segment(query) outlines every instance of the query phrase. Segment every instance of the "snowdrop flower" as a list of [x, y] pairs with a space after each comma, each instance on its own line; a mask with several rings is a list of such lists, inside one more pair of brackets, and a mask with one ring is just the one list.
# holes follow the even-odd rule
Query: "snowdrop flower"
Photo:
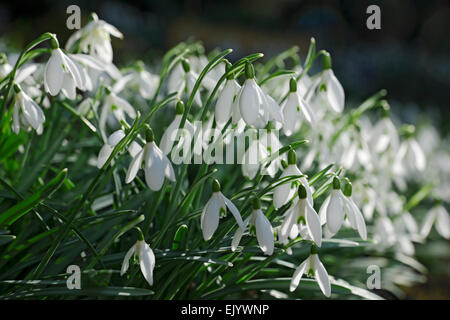
[[120, 275], [125, 274], [129, 267], [129, 261], [133, 255], [135, 259], [139, 259], [139, 263], [141, 271], [145, 279], [151, 287], [153, 284], [153, 272], [155, 265], [156, 260], [153, 251], [147, 243], [145, 242], [143, 234], [139, 227], [135, 227], [138, 231], [138, 239], [136, 243], [129, 249], [125, 255], [122, 265]]
[[370, 145], [372, 145], [375, 152], [380, 153], [385, 152], [388, 148], [394, 152], [397, 152], [400, 143], [398, 133], [396, 128], [394, 124], [390, 118], [388, 113], [389, 107], [386, 103], [382, 111], [382, 117], [376, 124], [373, 128], [371, 134], [370, 141]]
[[282, 108], [284, 120], [283, 130], [286, 136], [290, 136], [299, 130], [303, 118], [310, 124], [314, 124], [315, 120], [314, 115], [309, 105], [297, 92], [297, 82], [295, 78], [291, 78], [289, 85], [290, 89], [287, 99], [283, 105]]
[[16, 91], [15, 102], [13, 112], [13, 119], [12, 130], [17, 134], [19, 134], [21, 124], [26, 128], [32, 127], [38, 135], [42, 134], [43, 130], [43, 124], [45, 121], [45, 116], [42, 110], [36, 102], [23, 92], [19, 86], [16, 83], [14, 86], [15, 93]]
[[232, 240], [232, 251], [234, 252], [238, 246], [247, 225], [250, 225], [250, 233], [256, 235], [259, 246], [265, 255], [272, 255], [274, 248], [274, 232], [272, 226], [270, 222], [265, 215], [261, 212], [261, 205], [259, 199], [255, 198], [253, 201], [253, 211], [250, 217], [243, 222], [245, 228], [239, 227], [235, 233]]
[[148, 126], [146, 134], [146, 144], [133, 158], [130, 164], [127, 172], [125, 181], [127, 184], [134, 180], [135, 177], [141, 166], [143, 166], [145, 174], [145, 180], [149, 188], [154, 191], [160, 190], [163, 184], [165, 177], [173, 182], [176, 181], [175, 174], [172, 165], [169, 160], [155, 143], [153, 132]]
[[65, 47], [67, 51], [71, 50], [75, 43], [79, 41], [79, 47], [83, 53], [88, 53], [106, 63], [111, 63], [113, 59], [113, 53], [111, 43], [111, 35], [122, 40], [123, 36], [118, 29], [104, 21], [98, 19], [98, 17], [95, 13], [91, 13], [90, 22], [78, 31], [74, 32], [68, 40]]
[[136, 116], [136, 112], [134, 108], [124, 99], [118, 96], [108, 88], [105, 88], [107, 95], [104, 101], [99, 119], [99, 125], [100, 129], [103, 134], [106, 132], [106, 123], [112, 115], [112, 120], [116, 120], [117, 122], [126, 121], [125, 114], [127, 114], [130, 118], [134, 119]]
[[222, 194], [220, 190], [220, 186], [219, 181], [215, 179], [212, 186], [213, 192], [211, 197], [206, 204], [202, 212], [201, 219], [201, 227], [205, 241], [208, 241], [213, 235], [217, 228], [219, 223], [219, 219], [226, 216], [226, 208], [228, 208], [233, 215], [240, 228], [245, 228], [244, 223], [238, 210], [236, 206], [227, 198]]
[[[360, 210], [355, 203], [352, 198], [352, 185], [350, 181], [346, 177], [346, 183], [343, 189], [343, 197], [341, 197], [344, 207], [344, 212], [346, 217], [349, 222], [351, 227], [355, 230], [357, 230], [360, 236], [363, 240], [367, 240], [367, 232], [365, 223], [364, 218]], [[322, 220], [322, 224], [326, 223]]]
[[288, 244], [288, 238], [296, 238], [298, 234], [298, 230], [306, 226], [306, 234], [308, 239], [312, 239], [316, 245], [320, 247], [322, 242], [322, 230], [318, 214], [307, 200], [307, 190], [305, 186], [301, 184], [298, 189], [298, 199], [285, 214], [285, 218], [280, 228], [278, 236], [280, 242], [284, 244]]
[[345, 98], [345, 94], [342, 86], [339, 81], [334, 74], [332, 67], [331, 58], [328, 52], [323, 55], [323, 70], [319, 78], [318, 87], [318, 93], [324, 100], [331, 110], [337, 113], [342, 113], [344, 108]]
[[0, 80], [1, 80], [9, 74], [13, 69], [13, 67], [8, 63], [6, 55], [4, 53], [0, 53]]
[[[199, 75], [192, 70], [189, 63], [186, 59], [182, 59], [170, 74], [168, 80], [168, 92], [176, 92], [178, 93], [177, 97], [180, 99], [184, 96], [190, 95], [194, 87]], [[202, 103], [199, 90], [198, 89], [194, 97], [194, 101], [199, 107]]]
[[341, 227], [344, 221], [344, 196], [341, 191], [340, 182], [338, 178], [334, 176], [332, 184], [332, 188], [331, 194], [327, 197], [323, 203], [319, 212], [321, 219], [323, 225], [325, 220], [326, 226], [328, 232], [332, 235], [337, 233]]
[[[97, 166], [99, 169], [102, 168], [110, 156], [114, 148], [125, 136], [125, 133], [121, 128], [110, 135], [106, 141], [105, 145], [100, 149], [97, 161]], [[142, 150], [142, 149], [134, 140], [128, 148], [128, 151], [133, 158], [138, 152]]]
[[261, 169], [261, 174], [268, 174], [272, 177], [274, 177], [277, 171], [282, 168], [281, 161], [283, 156], [276, 157], [267, 166], [267, 161], [263, 161], [280, 150], [283, 147], [278, 138], [274, 133], [272, 124], [269, 120], [266, 130], [260, 132], [259, 138], [256, 137], [256, 129], [250, 129], [247, 131], [251, 134], [250, 139], [250, 146], [244, 154], [242, 158], [242, 174], [250, 179], [254, 179], [259, 170]]
[[128, 85], [137, 89], [140, 95], [145, 99], [151, 99], [154, 95], [158, 86], [160, 77], [145, 70], [145, 67], [142, 61], [139, 61], [136, 65], [137, 70], [134, 70], [130, 73], [122, 77], [117, 81], [113, 87], [112, 91], [116, 93], [120, 92]]
[[274, 121], [284, 123], [283, 115], [279, 106], [269, 95], [265, 94], [255, 81], [254, 69], [252, 64], [248, 62], [245, 67], [245, 75], [246, 79], [237, 97], [239, 105], [239, 112], [245, 122], [249, 125], [253, 125], [258, 128], [262, 128], [266, 126], [269, 121]]
[[61, 91], [68, 99], [75, 99], [76, 89], [85, 90], [86, 77], [80, 65], [74, 61], [71, 57], [67, 56], [60, 48], [56, 38], [52, 38], [51, 43], [52, 49], [51, 56], [46, 65], [44, 76], [44, 85], [47, 92], [54, 96], [55, 96]]
[[394, 174], [401, 176], [405, 176], [409, 172], [423, 172], [426, 167], [426, 158], [424, 153], [422, 149], [419, 145], [417, 141], [413, 136], [415, 130], [415, 126], [409, 125], [402, 128], [406, 135], [406, 140], [402, 142], [394, 160], [393, 169]]
[[425, 239], [429, 234], [433, 225], [433, 223], [437, 231], [440, 235], [446, 239], [450, 239], [450, 223], [449, 214], [445, 208], [440, 201], [439, 200], [427, 214], [425, 218], [421, 229], [420, 234]]
[[299, 182], [306, 188], [307, 194], [307, 199], [310, 205], [313, 206], [313, 201], [311, 188], [306, 178], [298, 168], [296, 164], [296, 152], [292, 149], [288, 151], [288, 164], [281, 175], [279, 179], [282, 179], [288, 176], [297, 175], [302, 176], [302, 177], [280, 185], [275, 188], [273, 196], [273, 203], [276, 210], [292, 199], [296, 191], [297, 186]]
[[307, 259], [300, 264], [295, 271], [292, 277], [290, 285], [290, 291], [293, 292], [297, 288], [302, 277], [305, 272], [310, 276], [314, 277], [320, 288], [322, 292], [326, 297], [330, 297], [331, 293], [331, 287], [329, 277], [327, 272], [325, 268], [319, 259], [318, 252], [318, 248], [313, 244], [311, 248], [310, 255]]
[[[181, 132], [179, 131], [179, 127], [181, 122], [184, 111], [184, 104], [180, 99], [176, 106], [176, 115], [174, 119], [165, 131], [161, 139], [160, 144], [161, 149], [164, 155], [166, 155], [170, 153], [173, 147], [174, 142], [175, 142]], [[189, 133], [187, 137], [189, 141], [185, 141], [185, 136], [180, 137], [177, 147], [178, 151], [185, 143], [190, 142], [193, 138], [195, 133], [195, 129], [193, 125], [186, 119], [183, 129], [186, 129]]]
[[[215, 112], [215, 120], [218, 128], [222, 129], [229, 120], [233, 114], [238, 114], [235, 109], [239, 107], [238, 106], [236, 99], [241, 87], [233, 77], [232, 75], [227, 78], [224, 86], [219, 95], [216, 103]], [[234, 124], [240, 119], [234, 119]]]

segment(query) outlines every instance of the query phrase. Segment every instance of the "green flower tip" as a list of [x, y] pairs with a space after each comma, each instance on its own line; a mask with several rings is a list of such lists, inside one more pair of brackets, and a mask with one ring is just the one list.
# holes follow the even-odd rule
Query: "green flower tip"
[[330, 54], [328, 52], [324, 52], [323, 56], [322, 57], [322, 65], [324, 70], [331, 69], [332, 67], [332, 63]]
[[7, 62], [7, 57], [5, 53], [0, 53], [0, 65], [6, 64]]
[[288, 165], [295, 165], [296, 163], [296, 154], [294, 150], [292, 149], [291, 148], [288, 152]]
[[269, 132], [270, 131], [275, 129], [275, 127], [272, 121], [268, 121], [267, 126], [266, 124], [266, 128]]
[[302, 184], [301, 183], [298, 189], [298, 195], [300, 199], [306, 199], [307, 197], [307, 191], [304, 185]]
[[183, 69], [186, 72], [184, 73], [188, 73], [190, 70], [190, 66], [189, 62], [185, 59], [184, 59], [181, 61]]
[[281, 160], [281, 164], [284, 170], [285, 169], [288, 167], [288, 163], [283, 159]]
[[253, 208], [255, 210], [261, 209], [261, 204], [259, 198], [255, 197], [252, 202]]
[[140, 241], [144, 241], [144, 239], [145, 239], [142, 231], [139, 227], [135, 227], [135, 228], [138, 233], [138, 240]]
[[176, 114], [178, 115], [182, 115], [184, 112], [184, 105], [183, 101], [179, 100], [176, 105]]
[[318, 254], [319, 252], [319, 248], [314, 244], [312, 244], [310, 252], [312, 254]]
[[111, 88], [109, 87], [104, 87], [105, 92], [107, 95], [111, 94]]
[[293, 76], [290, 80], [290, 92], [296, 92], [297, 90], [297, 82], [295, 78]]
[[433, 206], [443, 205], [441, 204], [443, 203], [442, 199], [438, 198], [440, 197], [435, 197], [433, 200]]
[[14, 90], [17, 95], [21, 90], [20, 87], [16, 84], [14, 84]]
[[95, 12], [91, 12], [88, 19], [89, 22], [94, 21], [98, 21], [98, 16]]
[[138, 60], [135, 64], [135, 69], [136, 67], [137, 71], [141, 72], [145, 70], [145, 65], [143, 61], [142, 60]]
[[255, 77], [254, 67], [253, 67], [252, 63], [248, 61], [245, 66], [245, 75], [246, 79], [251, 79]]
[[409, 138], [413, 136], [415, 132], [416, 129], [414, 125], [408, 124], [410, 125], [403, 125], [401, 128], [401, 133], [407, 138]]
[[219, 181], [216, 179], [214, 179], [212, 184], [212, 188], [213, 192], [218, 192], [222, 189], [221, 188]]
[[155, 141], [154, 140], [154, 135], [153, 131], [150, 127], [150, 126], [147, 125], [146, 136], [146, 141], [147, 143]]
[[55, 34], [52, 34], [52, 37], [50, 39], [50, 45], [52, 50], [60, 48], [59, 47], [59, 43], [57, 39]]
[[343, 192], [346, 197], [350, 197], [352, 194], [352, 184], [348, 179], [348, 178], [343, 179], [345, 180], [345, 184], [343, 188]]
[[385, 100], [381, 100], [380, 103], [381, 112], [381, 116], [382, 118], [386, 118], [389, 117], [390, 106], [388, 102]]
[[333, 189], [338, 190], [340, 189], [340, 181], [338, 177], [334, 177], [333, 180], [332, 185], [333, 183]]

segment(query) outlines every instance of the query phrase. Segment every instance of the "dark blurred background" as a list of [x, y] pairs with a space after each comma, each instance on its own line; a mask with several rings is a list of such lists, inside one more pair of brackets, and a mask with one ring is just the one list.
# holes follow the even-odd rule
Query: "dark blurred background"
[[[254, 0], [232, 1], [173, 0], [109, 1], [14, 1], [0, 2], [0, 43], [5, 43], [11, 48], [18, 50], [44, 32], [49, 31], [57, 34], [62, 45], [72, 32], [66, 28], [66, 8], [73, 3], [81, 7], [82, 25], [86, 23], [91, 11], [95, 11], [100, 18], [116, 26], [125, 36], [124, 40], [113, 39], [115, 64], [121, 66], [132, 60], [141, 59], [148, 62], [160, 56], [170, 47], [191, 37], [202, 41], [208, 50], [216, 48], [233, 48], [232, 61], [252, 52], [261, 52], [270, 57], [294, 45], [298, 45], [304, 58], [311, 36], [316, 37], [318, 49], [325, 49], [332, 53], [334, 71], [345, 88], [347, 99], [356, 103], [361, 101], [380, 89], [387, 88], [389, 102], [397, 106], [396, 111], [404, 120], [414, 122], [419, 110], [432, 117], [443, 133], [450, 132], [449, 114], [450, 80], [450, 2], [443, 0], [426, 1], [412, 0], [378, 1], [352, 0], [321, 1], [317, 0]], [[444, 262], [440, 271], [422, 287], [408, 290], [408, 298], [436, 298], [449, 297], [449, 287], [446, 266]], [[381, 9], [381, 30], [368, 30], [366, 26], [367, 6], [377, 4]]]
[[[400, 111], [407, 110], [411, 117], [404, 115], [407, 121], [414, 121], [415, 110], [422, 109], [431, 112], [444, 132], [450, 132], [450, 124], [445, 120], [449, 117], [450, 79], [450, 2], [443, 0], [428, 1], [418, 0], [376, 1], [352, 0], [321, 1], [317, 0], [266, 0], [222, 1], [182, 0], [165, 1], [159, 0], [121, 1], [10, 1], [0, 4], [0, 39], [14, 48], [19, 48], [45, 31], [56, 32], [62, 44], [72, 32], [66, 28], [66, 7], [76, 3], [81, 9], [83, 26], [86, 22], [91, 11], [97, 12], [100, 18], [111, 23], [124, 33], [126, 40], [114, 40], [115, 62], [120, 65], [136, 58], [147, 60], [159, 55], [178, 42], [193, 37], [204, 42], [207, 49], [220, 48], [234, 48], [232, 59], [254, 52], [263, 52], [269, 57], [297, 44], [304, 56], [311, 36], [315, 36], [319, 48], [332, 52], [335, 72], [345, 88], [349, 100], [360, 101], [381, 88], [388, 89], [389, 99], [404, 106]], [[366, 26], [366, 8], [371, 4], [377, 4], [381, 9], [381, 30], [368, 30]]]
[[[450, 126], [446, 120], [449, 114], [450, 80], [450, 2], [443, 0], [428, 1], [418, 0], [376, 1], [352, 0], [321, 1], [317, 0], [266, 0], [222, 1], [182, 0], [165, 1], [159, 0], [121, 1], [9, 1], [0, 5], [0, 38], [13, 47], [19, 48], [45, 31], [56, 32], [62, 44], [72, 32], [66, 28], [66, 7], [76, 3], [81, 9], [83, 26], [92, 10], [97, 12], [100, 18], [112, 23], [125, 34], [125, 40], [114, 40], [115, 62], [120, 65], [136, 58], [147, 60], [159, 55], [178, 42], [192, 37], [203, 41], [207, 49], [220, 48], [234, 48], [232, 59], [254, 52], [263, 52], [269, 57], [297, 44], [304, 56], [311, 36], [315, 36], [319, 48], [329, 50], [333, 57], [335, 72], [342, 83], [350, 100], [359, 101], [383, 87], [389, 90], [389, 99], [402, 105], [412, 116], [404, 115], [407, 120], [414, 121], [415, 109], [434, 110], [434, 116], [444, 132], [450, 131]], [[381, 30], [368, 30], [366, 26], [367, 8], [371, 4], [377, 4], [381, 9]]]

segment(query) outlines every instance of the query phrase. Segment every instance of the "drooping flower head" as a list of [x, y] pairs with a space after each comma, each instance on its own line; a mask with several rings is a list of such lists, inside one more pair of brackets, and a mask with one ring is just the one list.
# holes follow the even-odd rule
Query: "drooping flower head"
[[245, 227], [238, 209], [232, 202], [221, 193], [220, 188], [220, 183], [215, 179], [212, 186], [213, 192], [211, 197], [206, 204], [202, 212], [201, 219], [201, 227], [205, 241], [210, 240], [217, 228], [219, 223], [219, 219], [225, 217], [228, 208], [234, 217], [240, 229]]
[[145, 279], [151, 287], [153, 284], [153, 272], [155, 265], [156, 260], [153, 251], [150, 247], [145, 241], [143, 234], [139, 227], [135, 227], [138, 232], [138, 239], [136, 243], [129, 249], [125, 255], [122, 265], [120, 275], [125, 274], [129, 267], [129, 261], [133, 255], [135, 260], [139, 260], [140, 269]]
[[146, 145], [138, 152], [137, 152], [130, 164], [127, 173], [125, 182], [129, 183], [134, 180], [141, 166], [143, 166], [145, 174], [145, 180], [149, 188], [154, 191], [160, 190], [164, 182], [164, 179], [167, 178], [171, 181], [176, 181], [175, 174], [170, 160], [167, 158], [156, 144], [154, 138], [153, 131], [147, 126], [146, 137]]

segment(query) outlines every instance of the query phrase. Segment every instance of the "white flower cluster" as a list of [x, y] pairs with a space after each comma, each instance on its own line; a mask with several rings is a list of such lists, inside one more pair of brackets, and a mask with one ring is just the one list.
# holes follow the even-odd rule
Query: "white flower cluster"
[[[141, 62], [130, 68], [120, 70], [114, 65], [110, 36], [122, 38], [122, 33], [113, 26], [93, 16], [89, 23], [70, 37], [64, 50], [60, 48], [55, 35], [50, 36], [50, 57], [44, 65], [28, 61], [19, 67], [8, 64], [7, 59], [0, 59], [0, 78], [10, 77], [9, 90], [14, 89], [11, 129], [16, 133], [33, 129], [40, 135], [45, 128], [45, 113], [42, 108], [67, 100], [79, 104], [78, 115], [95, 120], [103, 143], [98, 155], [97, 166], [101, 168], [110, 163], [114, 151], [123, 141], [131, 157], [125, 177], [125, 183], [133, 183], [142, 167], [147, 187], [154, 191], [162, 191], [165, 180], [178, 183], [175, 170], [168, 156], [173, 148], [179, 148], [184, 143], [176, 131], [183, 127], [191, 133], [187, 143], [195, 142], [195, 133], [199, 128], [191, 123], [190, 109], [193, 104], [200, 108], [204, 127], [220, 129], [225, 149], [230, 140], [252, 128], [267, 128], [271, 139], [261, 139], [247, 146], [246, 155], [260, 154], [269, 163], [242, 164], [243, 183], [255, 182], [258, 187], [263, 169], [269, 173], [273, 187], [266, 195], [248, 195], [252, 210], [243, 205], [240, 210], [222, 191], [218, 180], [214, 180], [211, 197], [205, 204], [199, 221], [205, 242], [210, 240], [219, 227], [219, 221], [229, 209], [238, 225], [231, 242], [231, 250], [236, 251], [246, 231], [255, 236], [264, 255], [274, 255], [277, 245], [288, 250], [298, 239], [311, 245], [310, 255], [294, 272], [289, 288], [294, 291], [305, 273], [315, 278], [325, 296], [331, 296], [330, 278], [319, 257], [319, 249], [325, 241], [339, 234], [342, 228], [354, 229], [362, 240], [373, 239], [378, 250], [393, 249], [396, 253], [410, 256], [414, 255], [414, 242], [423, 242], [434, 225], [442, 237], [450, 239], [450, 222], [444, 203], [450, 200], [447, 190], [450, 182], [449, 153], [441, 147], [438, 135], [429, 127], [417, 133], [413, 126], [405, 126], [398, 130], [391, 119], [387, 102], [377, 97], [344, 114], [345, 96], [343, 88], [333, 72], [330, 55], [322, 50], [312, 58], [322, 57], [323, 69], [318, 74], [310, 76], [306, 67], [295, 67], [292, 72], [263, 79], [253, 60], [247, 59], [233, 65], [224, 59], [211, 66], [205, 55], [197, 50], [184, 50], [161, 75], [154, 74]], [[140, 110], [134, 106], [134, 101], [146, 101], [154, 104], [174, 92], [176, 115], [157, 143], [152, 129], [144, 123], [145, 138], [138, 134], [128, 141], [132, 121], [137, 120]], [[420, 185], [430, 185], [429, 196], [438, 199], [425, 217], [421, 228], [410, 212], [412, 206], [402, 194], [412, 181]], [[152, 286], [155, 256], [140, 231], [140, 238], [125, 255], [121, 275], [127, 271], [131, 256], [139, 258], [141, 270], [148, 283]], [[291, 139], [308, 138], [307, 147], [296, 152]], [[382, 111], [382, 117], [373, 124], [366, 111], [372, 109]], [[312, 182], [303, 172], [316, 171], [320, 176]], [[329, 195], [322, 201], [315, 200], [329, 190]], [[282, 132], [281, 138], [270, 133], [275, 130]], [[215, 102], [215, 110], [203, 109]], [[330, 172], [332, 162], [337, 170]], [[8, 84], [1, 82], [2, 91]]]

